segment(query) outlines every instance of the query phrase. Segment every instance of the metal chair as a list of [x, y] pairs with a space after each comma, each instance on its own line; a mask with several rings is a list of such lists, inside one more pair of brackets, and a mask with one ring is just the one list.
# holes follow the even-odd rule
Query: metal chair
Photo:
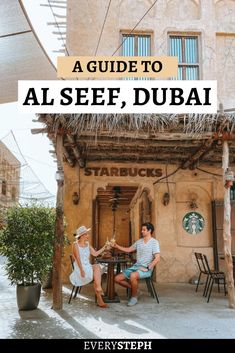
[[203, 293], [203, 296], [205, 296], [207, 289], [209, 279], [210, 275], [210, 273], [208, 271], [204, 262], [203, 254], [195, 252], [194, 254], [198, 265], [199, 270], [199, 274], [197, 282], [196, 290], [195, 290], [197, 293], [201, 278], [202, 273], [203, 275], [204, 273], [207, 277], [206, 276], [206, 281]]
[[209, 302], [213, 286], [215, 280], [217, 281], [218, 285], [218, 292], [220, 292], [220, 281], [221, 279], [224, 287], [224, 291], [225, 297], [227, 293], [226, 288], [226, 284], [225, 273], [221, 271], [213, 270], [211, 270], [206, 255], [203, 255], [205, 265], [207, 270], [209, 274], [209, 281], [206, 292], [205, 296], [207, 296], [208, 294], [207, 302]]
[[[69, 305], [73, 296], [74, 300], [75, 299], [77, 295], [77, 293], [80, 293], [81, 289], [82, 286], [77, 286], [73, 285], [73, 286], [70, 297], [68, 303]], [[70, 254], [70, 258], [72, 270], [74, 270], [74, 262], [73, 255]], [[73, 295], [74, 292], [74, 297]]]
[[152, 272], [151, 277], [146, 278], [144, 279], [146, 283], [148, 290], [148, 291], [152, 297], [156, 299], [157, 301], [157, 303], [159, 303], [159, 299], [153, 282], [153, 276], [155, 272], [155, 266]]
[[[146, 278], [138, 280], [141, 281], [143, 281], [144, 280], [146, 284], [148, 291], [151, 296], [156, 299], [156, 300], [159, 305], [159, 300], [153, 281], [153, 276], [155, 272], [155, 266], [152, 272], [151, 277]], [[132, 289], [127, 288], [127, 297], [130, 298], [131, 290]]]

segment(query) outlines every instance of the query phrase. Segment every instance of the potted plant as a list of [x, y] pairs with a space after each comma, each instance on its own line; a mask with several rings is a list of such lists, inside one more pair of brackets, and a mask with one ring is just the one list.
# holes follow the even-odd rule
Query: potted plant
[[41, 282], [48, 273], [51, 267], [52, 262], [55, 225], [55, 211], [50, 208], [34, 204], [36, 205], [16, 206], [7, 211], [6, 220], [6, 224], [0, 232], [0, 253], [6, 257], [6, 262], [5, 267], [8, 277], [12, 284], [17, 284], [17, 301], [19, 310], [31, 310], [37, 308], [39, 302], [41, 289]]

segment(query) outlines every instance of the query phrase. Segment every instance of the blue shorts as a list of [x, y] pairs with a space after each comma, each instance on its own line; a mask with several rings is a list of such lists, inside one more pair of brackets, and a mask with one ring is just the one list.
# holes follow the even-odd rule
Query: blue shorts
[[134, 264], [134, 265], [124, 270], [123, 271], [124, 276], [128, 279], [130, 279], [130, 274], [133, 272], [138, 272], [139, 274], [139, 278], [142, 279], [146, 278], [151, 277], [152, 271], [152, 269], [151, 269], [147, 271], [142, 271], [138, 269], [145, 266], [137, 265], [139, 264]]

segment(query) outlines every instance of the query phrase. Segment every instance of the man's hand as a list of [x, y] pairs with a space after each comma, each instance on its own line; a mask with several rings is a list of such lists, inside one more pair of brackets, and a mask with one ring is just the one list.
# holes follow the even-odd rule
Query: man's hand
[[107, 238], [107, 240], [105, 244], [105, 249], [103, 250], [110, 250], [112, 247], [110, 242]]

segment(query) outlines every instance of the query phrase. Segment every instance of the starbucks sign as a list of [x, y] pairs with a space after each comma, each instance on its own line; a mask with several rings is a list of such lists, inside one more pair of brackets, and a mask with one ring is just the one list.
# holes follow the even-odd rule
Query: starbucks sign
[[203, 230], [205, 223], [204, 219], [201, 214], [200, 214], [196, 212], [188, 212], [184, 217], [182, 222], [184, 230], [188, 233], [194, 235], [198, 234], [199, 233]]

